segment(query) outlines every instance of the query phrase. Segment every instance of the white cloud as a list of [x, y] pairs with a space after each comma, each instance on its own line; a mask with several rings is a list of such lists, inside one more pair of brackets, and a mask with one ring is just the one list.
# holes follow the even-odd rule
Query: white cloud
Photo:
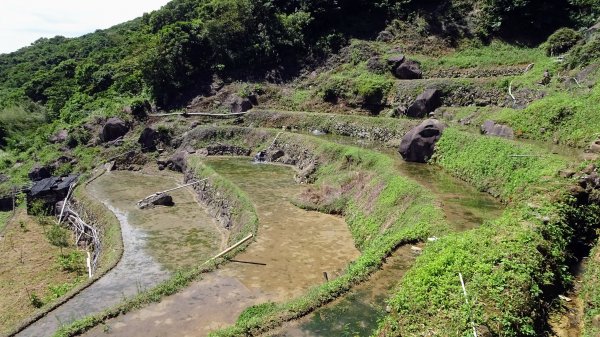
[[100, 29], [104, 29], [140, 16], [144, 13], [158, 9], [170, 0], [34, 0], [0, 0], [0, 53], [7, 53], [29, 45], [41, 37], [52, 37], [59, 35], [70, 37], [76, 37]]

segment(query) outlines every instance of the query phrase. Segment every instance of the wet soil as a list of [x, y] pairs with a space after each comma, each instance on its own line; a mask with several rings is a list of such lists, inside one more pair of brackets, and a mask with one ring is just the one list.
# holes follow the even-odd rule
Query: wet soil
[[88, 332], [85, 336], [105, 336], [108, 332], [112, 336], [206, 336], [210, 331], [233, 324], [243, 310], [251, 305], [271, 301], [282, 301], [302, 294], [311, 287], [324, 282], [323, 272], [327, 272], [330, 278], [336, 277], [349, 262], [359, 256], [346, 224], [340, 217], [302, 210], [289, 202], [306, 188], [294, 182], [292, 169], [284, 166], [252, 164], [247, 158], [210, 158], [205, 161], [223, 176], [233, 182], [249, 195], [258, 212], [260, 224], [257, 238], [246, 251], [236, 256], [235, 260], [178, 293], [140, 310], [116, 318]]

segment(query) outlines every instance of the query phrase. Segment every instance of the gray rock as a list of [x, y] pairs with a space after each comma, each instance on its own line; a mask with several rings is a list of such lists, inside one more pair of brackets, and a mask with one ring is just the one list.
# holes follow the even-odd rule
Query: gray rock
[[413, 103], [406, 111], [406, 115], [410, 117], [417, 118], [423, 118], [436, 109], [441, 105], [441, 91], [436, 89], [427, 89], [419, 95]]
[[138, 143], [142, 146], [141, 147], [142, 152], [151, 152], [156, 151], [156, 145], [159, 137], [159, 133], [155, 130], [151, 128], [148, 127], [143, 130], [138, 139]]
[[513, 129], [508, 126], [500, 124], [496, 124], [493, 120], [486, 120], [481, 127], [481, 133], [487, 135], [500, 137], [512, 139], [514, 138], [514, 133]]
[[117, 139], [126, 135], [129, 130], [129, 128], [125, 121], [119, 118], [113, 117], [107, 120], [102, 129], [102, 132], [100, 138], [102, 142], [108, 142], [113, 141]]
[[422, 78], [422, 71], [420, 70], [420, 66], [418, 62], [410, 60], [406, 60], [393, 70], [393, 74], [399, 79], [411, 80], [412, 79], [418, 79]]
[[49, 138], [49, 141], [52, 143], [61, 143], [67, 140], [68, 136], [69, 135], [67, 130], [64, 129], [56, 133]]
[[231, 113], [238, 113], [245, 112], [249, 110], [253, 107], [251, 100], [248, 98], [242, 98], [238, 96], [233, 96], [229, 103]]
[[149, 197], [138, 204], [139, 208], [143, 209], [155, 206], [173, 206], [174, 204], [172, 196], [168, 194], [164, 193], [160, 193]]
[[597, 140], [590, 144], [589, 148], [589, 152], [594, 153], [600, 154], [600, 139]]
[[390, 66], [392, 70], [393, 71], [405, 61], [405, 56], [401, 54], [396, 54], [398, 55], [395, 55], [388, 57], [386, 61], [389, 67]]
[[49, 168], [44, 166], [36, 165], [29, 171], [28, 176], [31, 181], [39, 181], [51, 177], [51, 173]]
[[435, 148], [435, 144], [440, 138], [445, 127], [446, 126], [434, 118], [426, 120], [416, 127], [412, 129], [403, 137], [400, 145], [399, 152], [405, 161], [426, 163], [432, 157]]
[[167, 162], [167, 167], [172, 170], [175, 171], [180, 172], [184, 172], [186, 168], [186, 163], [188, 155], [189, 155], [187, 151], [182, 150], [178, 150]]
[[377, 41], [388, 42], [392, 41], [394, 39], [394, 35], [389, 31], [388, 30], [384, 30], [380, 32], [377, 37]]

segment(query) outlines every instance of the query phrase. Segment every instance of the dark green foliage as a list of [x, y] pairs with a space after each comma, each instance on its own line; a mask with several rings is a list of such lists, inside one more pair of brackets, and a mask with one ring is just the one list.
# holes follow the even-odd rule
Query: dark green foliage
[[548, 39], [545, 47], [547, 55], [556, 55], [567, 52], [570, 49], [582, 38], [581, 34], [574, 30], [569, 28], [561, 28], [552, 34]]
[[567, 64], [570, 68], [574, 68], [580, 66], [586, 66], [592, 63], [600, 58], [600, 34], [596, 33], [585, 43], [578, 45], [572, 49], [568, 56], [566, 60]]
[[62, 252], [62, 248], [68, 247], [69, 243], [68, 242], [68, 234], [67, 230], [57, 225], [53, 225], [50, 230], [46, 233], [46, 235], [48, 239], [51, 244], [57, 247], [60, 247]]
[[[76, 272], [79, 274], [83, 274], [84, 271], [85, 261], [83, 253], [79, 251], [73, 251], [68, 254], [60, 254], [58, 257], [58, 263], [60, 267], [63, 271], [70, 272]], [[51, 231], [55, 228], [53, 227]]]

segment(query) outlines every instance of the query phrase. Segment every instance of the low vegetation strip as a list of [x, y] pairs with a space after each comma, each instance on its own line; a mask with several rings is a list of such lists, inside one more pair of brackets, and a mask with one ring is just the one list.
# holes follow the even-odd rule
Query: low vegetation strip
[[583, 287], [581, 296], [584, 304], [584, 321], [582, 337], [594, 337], [600, 335], [600, 288], [598, 287], [600, 284], [600, 245], [597, 245], [592, 251], [586, 265], [586, 268], [582, 282]]
[[99, 228], [101, 233], [102, 251], [99, 261], [99, 267], [92, 278], [70, 290], [65, 295], [43, 307], [35, 314], [20, 324], [7, 334], [12, 337], [46, 315], [53, 310], [71, 299], [105, 275], [108, 272], [119, 262], [123, 252], [123, 247], [120, 223], [113, 213], [108, 210], [101, 202], [89, 195], [84, 184], [75, 190], [74, 195], [77, 204], [83, 211], [82, 215], [86, 221], [93, 224]]
[[[163, 298], [179, 291], [187, 286], [192, 282], [201, 278], [202, 274], [212, 270], [225, 260], [220, 260], [209, 262], [191, 269], [180, 270], [174, 273], [172, 277], [153, 288], [142, 292], [133, 298], [127, 299], [115, 307], [106, 310], [98, 314], [85, 317], [59, 329], [54, 336], [58, 337], [73, 336], [80, 334], [109, 319], [145, 306], [150, 303], [158, 302]], [[219, 195], [231, 205], [235, 205], [236, 209], [231, 216], [233, 228], [238, 230], [230, 237], [230, 241], [239, 238], [249, 233], [255, 233], [258, 225], [258, 219], [254, 207], [245, 194], [231, 183], [217, 174], [209, 168], [201, 165], [195, 166], [192, 161], [192, 169], [187, 176], [190, 180], [194, 176], [201, 179], [208, 178], [208, 182], [202, 185], [204, 191], [210, 191], [209, 195]], [[226, 256], [232, 256], [247, 246], [247, 244], [241, 246]], [[210, 202], [206, 201], [211, 206]]]
[[[492, 190], [504, 200], [512, 201], [501, 218], [468, 232], [449, 235], [430, 245], [401, 282], [396, 293], [390, 302], [392, 312], [380, 325], [377, 336], [421, 336], [425, 334], [440, 336], [463, 336], [472, 332], [471, 320], [480, 332], [500, 336], [541, 336], [547, 329], [545, 324], [550, 302], [568, 286], [572, 278], [568, 268], [578, 247], [577, 239], [586, 236], [600, 225], [600, 206], [578, 200], [569, 194], [569, 182], [556, 176], [557, 170], [567, 164], [534, 148], [503, 139], [485, 137], [448, 129], [438, 144], [435, 161], [450, 172], [485, 190]], [[458, 274], [465, 276], [466, 288], [471, 306], [466, 305]], [[535, 157], [513, 157], [512, 155], [530, 154], [535, 149]]]
[[209, 144], [217, 140], [264, 150], [271, 144], [267, 152], [284, 154], [278, 162], [295, 164], [300, 171], [307, 161], [319, 163], [310, 180], [315, 182], [308, 195], [304, 195], [298, 203], [302, 207], [344, 215], [356, 243], [362, 253], [358, 259], [349, 265], [341, 276], [325, 284], [311, 289], [304, 295], [281, 304], [267, 303], [251, 307], [242, 314], [235, 325], [212, 333], [213, 337], [254, 335], [267, 330], [284, 322], [306, 314], [346, 292], [354, 284], [364, 281], [381, 266], [383, 259], [401, 244], [424, 240], [429, 236], [447, 234], [448, 228], [441, 210], [435, 203], [434, 196], [418, 184], [397, 174], [390, 158], [372, 151], [338, 144], [313, 137], [283, 132], [273, 143], [277, 130], [261, 130], [233, 127], [232, 128], [202, 129], [195, 130], [185, 142], [198, 144]]

